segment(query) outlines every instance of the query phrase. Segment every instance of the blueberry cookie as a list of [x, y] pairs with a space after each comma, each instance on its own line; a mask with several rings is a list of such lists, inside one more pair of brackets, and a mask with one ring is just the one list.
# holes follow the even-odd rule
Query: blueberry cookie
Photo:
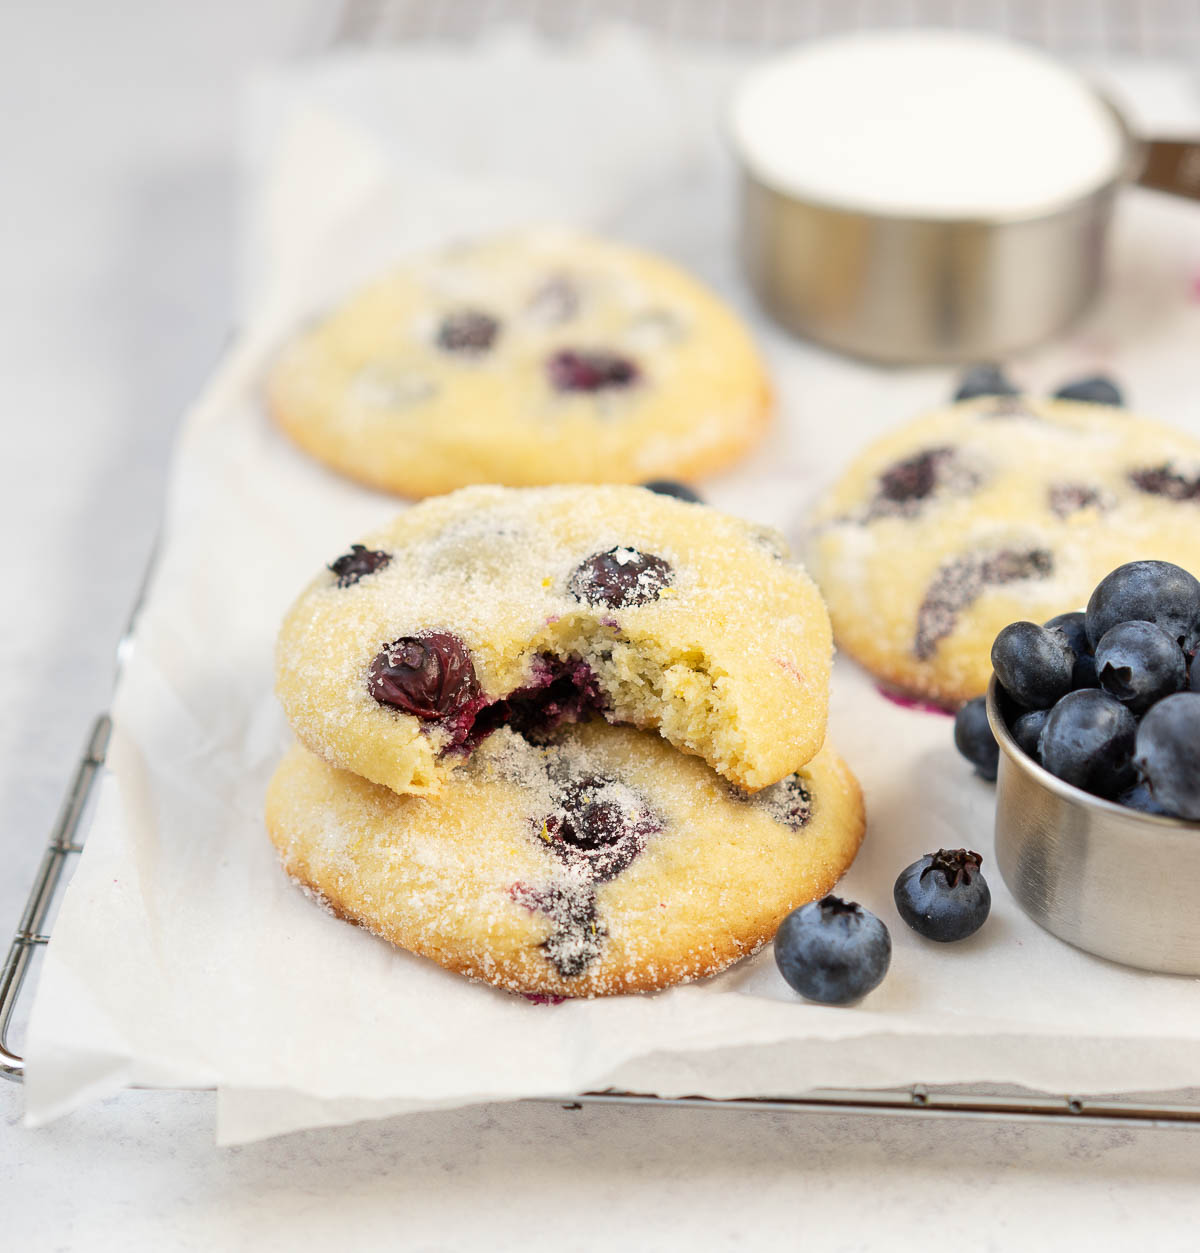
[[501, 237], [417, 258], [299, 334], [281, 353], [267, 381], [268, 407], [282, 428], [312, 456], [371, 486], [418, 498], [477, 483], [629, 482], [700, 475], [735, 461], [761, 435], [769, 415], [769, 390], [758, 354], [736, 316], [695, 280], [665, 260], [617, 244], [560, 231], [541, 231]]
[[404, 948], [460, 973], [519, 993], [578, 997], [648, 990], [715, 973], [768, 941], [788, 911], [827, 892], [851, 863], [865, 829], [860, 790], [851, 772], [828, 745], [799, 772], [754, 795], [740, 793], [696, 758], [681, 755], [652, 733], [595, 722], [562, 728], [538, 746], [505, 727], [489, 738], [436, 797], [402, 796], [330, 766], [298, 745], [282, 762], [267, 793], [267, 827], [289, 874], [324, 899], [335, 912]]
[[1107, 572], [1129, 560], [1153, 557], [1200, 569], [1200, 441], [1169, 428], [1136, 417], [1111, 405], [1012, 395], [977, 397], [925, 416], [872, 444], [852, 465], [816, 511], [809, 564], [825, 595], [839, 645], [889, 684], [952, 707], [983, 692], [991, 673], [990, 646], [1001, 628], [1022, 618], [1038, 622], [1085, 604], [1092, 588]]
[[828, 615], [810, 578], [791, 563], [778, 535], [707, 508], [629, 486], [524, 489], [476, 487], [424, 501], [332, 562], [303, 593], [284, 621], [277, 647], [277, 691], [297, 737], [326, 761], [401, 792], [433, 792], [501, 724], [535, 736], [597, 712], [612, 721], [656, 729], [677, 748], [703, 757], [718, 772], [750, 790], [775, 783], [808, 761], [823, 743], [832, 647]]

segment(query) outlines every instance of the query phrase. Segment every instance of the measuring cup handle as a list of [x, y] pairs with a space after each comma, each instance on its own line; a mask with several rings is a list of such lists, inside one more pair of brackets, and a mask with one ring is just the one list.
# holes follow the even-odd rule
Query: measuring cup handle
[[1143, 163], [1137, 182], [1142, 186], [1180, 196], [1200, 200], [1200, 141], [1189, 141], [1158, 139], [1143, 139], [1141, 143]]

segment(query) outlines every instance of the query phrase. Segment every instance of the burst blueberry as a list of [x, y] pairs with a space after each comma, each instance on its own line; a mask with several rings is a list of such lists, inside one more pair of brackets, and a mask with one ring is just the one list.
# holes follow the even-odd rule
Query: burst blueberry
[[367, 679], [368, 691], [378, 702], [427, 720], [449, 717], [473, 702], [479, 696], [479, 687], [470, 652], [462, 640], [449, 632], [430, 632], [419, 636], [402, 637], [383, 648], [370, 664]]
[[1182, 689], [1187, 683], [1187, 668], [1184, 655], [1178, 644], [1159, 627], [1148, 621], [1135, 620], [1116, 624], [1104, 634], [1096, 648], [1095, 661], [1101, 687], [1119, 700], [1136, 715], [1142, 714], [1157, 701]]
[[1137, 723], [1128, 709], [1108, 693], [1098, 689], [1084, 689], [1068, 693], [1052, 709], [1040, 736], [1039, 753], [1042, 765], [1054, 775], [1075, 786], [1098, 795], [1111, 798], [1128, 789], [1135, 781], [1132, 762]]
[[546, 364], [549, 381], [556, 390], [567, 392], [591, 392], [629, 387], [638, 380], [639, 372], [636, 362], [608, 351], [581, 351], [564, 349], [553, 355]]
[[1026, 708], [1048, 708], [1072, 689], [1075, 655], [1062, 631], [1025, 621], [1008, 624], [997, 636], [991, 649], [991, 660], [998, 680], [1008, 694], [1020, 705]]
[[499, 332], [500, 325], [497, 319], [483, 311], [472, 309], [463, 309], [450, 314], [443, 320], [439, 328], [437, 338], [438, 346], [446, 351], [468, 355], [481, 355], [491, 349]]
[[976, 772], [988, 781], [995, 781], [998, 767], [999, 747], [989, 724], [984, 697], [979, 697], [965, 703], [957, 713], [954, 726], [954, 740], [956, 748], [975, 768]]
[[390, 554], [385, 551], [371, 550], [360, 544], [353, 544], [349, 553], [344, 554], [327, 566], [337, 577], [337, 587], [344, 589], [354, 585], [363, 578], [387, 566], [391, 560]]
[[1190, 820], [1200, 820], [1200, 693], [1184, 692], [1165, 697], [1147, 712], [1137, 730], [1135, 763], [1141, 779], [1147, 784], [1155, 800], [1171, 815]]
[[894, 886], [894, 901], [902, 919], [914, 930], [926, 938], [940, 942], [951, 942], [963, 939], [977, 932], [990, 914], [991, 899], [990, 890], [981, 872], [982, 859], [979, 854], [962, 848], [955, 850], [941, 849], [918, 860], [902, 871]]
[[807, 999], [826, 1004], [846, 1004], [860, 999], [881, 983], [890, 965], [892, 942], [885, 924], [876, 916], [858, 905], [831, 895], [797, 909], [785, 917], [775, 937], [774, 953], [778, 968], [789, 985]]

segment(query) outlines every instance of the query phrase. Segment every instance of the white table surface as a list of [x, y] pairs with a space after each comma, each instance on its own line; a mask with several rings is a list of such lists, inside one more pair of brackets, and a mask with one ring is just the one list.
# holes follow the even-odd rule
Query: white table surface
[[[624, 1244], [634, 1248], [742, 1249], [772, 1242], [823, 1249], [984, 1248], [1191, 1249], [1200, 1169], [1200, 1133], [850, 1117], [542, 1106], [486, 1107], [292, 1136], [224, 1151], [213, 1147], [211, 1095], [129, 1092], [35, 1132], [21, 1128], [21, 1088], [0, 1084], [0, 1247], [13, 1250], [288, 1249], [337, 1241], [342, 1247], [579, 1249]], [[175, 417], [198, 390], [228, 331], [232, 286], [234, 150], [238, 82], [253, 65], [319, 47], [328, 19], [319, 1], [104, 6], [61, 0], [7, 9], [0, 41], [0, 148], [6, 169], [0, 201], [0, 359], [5, 455], [0, 461], [0, 584], [5, 589], [0, 638], [0, 930], [14, 925], [61, 792], [91, 718], [108, 700], [112, 654], [152, 542]]]

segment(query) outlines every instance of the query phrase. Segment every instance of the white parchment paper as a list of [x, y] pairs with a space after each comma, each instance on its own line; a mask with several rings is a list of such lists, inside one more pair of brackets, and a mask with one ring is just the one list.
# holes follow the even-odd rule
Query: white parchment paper
[[[665, 251], [718, 287], [758, 331], [777, 381], [780, 417], [766, 445], [735, 472], [702, 485], [712, 503], [793, 533], [813, 495], [872, 434], [949, 394], [949, 371], [886, 372], [841, 360], [783, 337], [756, 313], [738, 275], [732, 247], [734, 179], [719, 138], [719, 107], [735, 66], [718, 60], [666, 61], [625, 36], [569, 53], [510, 38], [473, 50], [343, 59], [261, 84], [246, 153], [269, 170], [249, 198], [242, 286], [247, 325], [180, 431], [159, 564], [115, 700], [115, 734], [93, 828], [48, 951], [29, 1034], [28, 1115], [40, 1122], [128, 1083], [220, 1086], [221, 1137], [229, 1141], [412, 1109], [622, 1086], [666, 1094], [791, 1095], [819, 1086], [995, 1081], [1070, 1092], [1171, 1089], [1200, 1083], [1200, 984], [1139, 973], [1085, 955], [1040, 932], [1013, 904], [991, 862], [992, 793], [954, 754], [948, 719], [890, 704], [850, 662], [836, 664], [831, 733], [865, 784], [870, 833], [842, 889], [888, 921], [896, 948], [889, 978], [856, 1009], [802, 1004], [779, 979], [769, 950], [715, 979], [651, 996], [540, 1006], [460, 979], [322, 913], [281, 874], [260, 822], [263, 789], [289, 735], [271, 694], [271, 648], [280, 615], [313, 571], [400, 505], [336, 478], [292, 448], [265, 418], [258, 395], [265, 363], [288, 328], [406, 250], [457, 234], [532, 220], [565, 219]], [[1115, 372], [1139, 407], [1200, 433], [1200, 211], [1135, 191], [1121, 203], [1110, 288], [1102, 306], [1068, 338], [1016, 365], [1035, 389], [1099, 368]], [[902, 866], [936, 846], [966, 844], [983, 852], [995, 903], [985, 930], [958, 946], [934, 946], [909, 933], [893, 912], [890, 887]]]

